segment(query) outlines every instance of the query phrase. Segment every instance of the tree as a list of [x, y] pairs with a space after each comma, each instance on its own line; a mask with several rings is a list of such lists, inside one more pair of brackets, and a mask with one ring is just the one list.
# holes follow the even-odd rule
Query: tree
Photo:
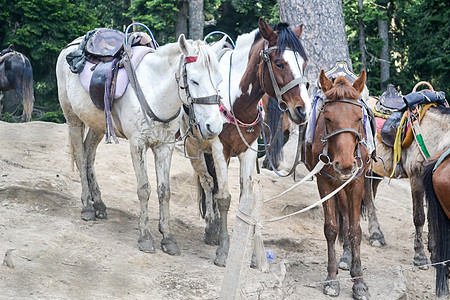
[[203, 0], [189, 0], [189, 37], [194, 40], [201, 39], [203, 38], [204, 16], [203, 15]]
[[304, 27], [302, 36], [302, 40], [309, 59], [305, 73], [310, 82], [315, 85], [317, 81], [319, 73], [321, 69], [327, 70], [334, 66], [337, 61], [346, 61], [351, 69], [352, 64], [350, 59], [341, 0], [320, 0], [316, 1], [300, 0], [278, 0], [280, 12], [280, 21], [289, 23], [291, 26], [296, 27], [303, 23]]

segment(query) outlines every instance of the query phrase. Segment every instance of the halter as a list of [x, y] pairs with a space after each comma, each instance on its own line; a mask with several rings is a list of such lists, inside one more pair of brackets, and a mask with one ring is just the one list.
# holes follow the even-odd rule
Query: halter
[[[279, 87], [274, 75], [270, 57], [269, 52], [274, 50], [278, 50], [278, 46], [275, 46], [268, 48], [268, 42], [266, 39], [263, 51], [261, 49], [260, 56], [264, 63], [265, 62], [268, 68], [273, 87], [275, 92], [279, 107], [281, 111], [287, 111], [287, 106], [286, 102], [282, 99], [282, 95], [287, 92], [294, 87], [298, 85], [303, 83], [308, 84], [307, 78], [303, 75], [294, 79], [287, 84], [281, 89]], [[264, 86], [264, 72], [261, 72], [261, 84], [264, 91], [266, 90]], [[285, 51], [295, 51], [286, 46]]]
[[[338, 135], [342, 133], [347, 132], [351, 133], [355, 135], [357, 140], [356, 151], [356, 157], [360, 162], [360, 166], [358, 166], [358, 169], [363, 169], [367, 162], [365, 164], [362, 160], [360, 146], [361, 143], [364, 143], [364, 139], [362, 138], [361, 131], [361, 124], [358, 131], [352, 128], [341, 128], [334, 131], [330, 133], [327, 133], [327, 127], [326, 129], [325, 118], [324, 121], [324, 135], [320, 138], [323, 145], [323, 151], [319, 155], [319, 160], [323, 161], [327, 165], [332, 164], [331, 159], [328, 154], [328, 139], [334, 136]], [[322, 110], [325, 105], [329, 103], [335, 103], [337, 102], [346, 103], [358, 106], [362, 108], [362, 103], [344, 99], [338, 100], [329, 100], [325, 99], [323, 105]], [[337, 179], [326, 173], [323, 171], [321, 172], [332, 178]], [[360, 174], [356, 175], [359, 176]]]
[[[189, 127], [186, 131], [184, 135], [179, 137], [178, 140], [184, 139], [188, 135], [196, 139], [198, 143], [200, 150], [200, 140], [193, 132], [193, 127], [196, 127], [199, 132], [201, 132], [195, 117], [195, 112], [193, 106], [194, 104], [211, 105], [220, 104], [220, 98], [217, 89], [215, 95], [208, 96], [204, 97], [199, 97], [195, 98], [191, 96], [189, 89], [189, 83], [187, 78], [187, 74], [186, 65], [197, 61], [198, 56], [188, 56], [182, 55], [180, 60], [179, 67], [179, 71], [180, 75], [175, 74], [175, 79], [177, 83], [178, 87], [178, 92], [179, 98], [183, 104], [184, 111], [189, 114]], [[180, 95], [180, 90], [185, 90], [186, 98], [186, 103]], [[212, 84], [211, 75], [209, 65], [207, 66], [209, 78]], [[192, 159], [197, 159], [200, 157], [190, 157], [185, 153], [185, 157]], [[180, 78], [183, 77], [184, 86], [180, 85]], [[177, 117], [181, 110], [181, 108], [178, 112]], [[181, 76], [181, 72], [183, 73]]]

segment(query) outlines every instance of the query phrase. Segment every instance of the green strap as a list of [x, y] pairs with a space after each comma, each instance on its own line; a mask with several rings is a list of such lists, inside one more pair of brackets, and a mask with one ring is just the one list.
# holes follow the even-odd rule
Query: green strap
[[417, 134], [416, 138], [418, 143], [420, 146], [426, 158], [429, 158], [430, 156], [430, 155], [425, 144], [423, 140], [422, 134]]

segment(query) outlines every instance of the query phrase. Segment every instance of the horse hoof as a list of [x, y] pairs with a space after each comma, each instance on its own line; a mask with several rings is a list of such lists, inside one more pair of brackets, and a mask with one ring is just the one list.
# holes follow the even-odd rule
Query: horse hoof
[[170, 255], [180, 255], [181, 253], [178, 246], [176, 241], [173, 239], [164, 238], [161, 242], [161, 247], [163, 251], [164, 252]]
[[419, 269], [426, 270], [428, 270], [429, 267], [427, 266], [428, 262], [427, 257], [424, 255], [416, 255], [414, 258], [414, 265], [419, 267]]
[[353, 286], [353, 298], [359, 300], [369, 300], [369, 294], [367, 285], [363, 282], [360, 281], [360, 282], [355, 283]]
[[107, 215], [106, 210], [97, 210], [96, 213], [96, 217], [99, 219], [107, 219]]
[[140, 251], [147, 253], [154, 253], [155, 251], [154, 242], [153, 238], [144, 238], [140, 237], [138, 241], [138, 244]]
[[373, 232], [369, 238], [369, 241], [371, 245], [371, 246], [376, 247], [386, 246], [386, 242], [383, 233], [379, 232], [374, 232], [374, 234]]
[[83, 209], [81, 213], [81, 216], [84, 221], [92, 221], [96, 219], [96, 215], [94, 210], [85, 210]]
[[226, 263], [227, 255], [219, 255], [215, 257], [214, 263], [215, 265], [221, 267], [225, 267], [226, 265]]
[[335, 281], [331, 281], [333, 282], [327, 282], [325, 285], [323, 290], [324, 294], [328, 295], [329, 296], [336, 297], [339, 295], [340, 291], [339, 282]]
[[217, 234], [211, 234], [205, 233], [204, 238], [204, 243], [208, 245], [218, 245], [219, 243], [219, 238]]
[[338, 267], [343, 270], [348, 270], [350, 269], [350, 265], [345, 261], [341, 260]]

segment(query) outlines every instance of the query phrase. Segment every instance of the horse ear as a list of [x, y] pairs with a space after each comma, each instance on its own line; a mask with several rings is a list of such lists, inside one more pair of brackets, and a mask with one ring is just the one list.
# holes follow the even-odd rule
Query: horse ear
[[353, 83], [353, 87], [359, 92], [357, 93], [362, 93], [362, 92], [364, 89], [364, 87], [366, 79], [366, 73], [363, 69], [360, 75], [357, 80]]
[[276, 43], [278, 38], [278, 34], [269, 26], [263, 18], [260, 18], [258, 21], [258, 26], [261, 34], [263, 38], [270, 42], [268, 43], [270, 44], [274, 44]]
[[178, 43], [180, 48], [184, 55], [189, 55], [190, 52], [192, 52], [192, 48], [191, 46], [186, 39], [183, 33], [179, 36]]
[[223, 48], [225, 44], [225, 42], [227, 38], [227, 36], [224, 36], [221, 40], [215, 43], [211, 46], [212, 51], [217, 54], [220, 53], [220, 52]]
[[301, 24], [298, 28], [294, 29], [294, 33], [299, 37], [301, 36], [303, 29], [304, 24]]
[[325, 74], [325, 72], [322, 68], [319, 78], [319, 80], [321, 88], [324, 93], [331, 89], [333, 87], [333, 83]]

